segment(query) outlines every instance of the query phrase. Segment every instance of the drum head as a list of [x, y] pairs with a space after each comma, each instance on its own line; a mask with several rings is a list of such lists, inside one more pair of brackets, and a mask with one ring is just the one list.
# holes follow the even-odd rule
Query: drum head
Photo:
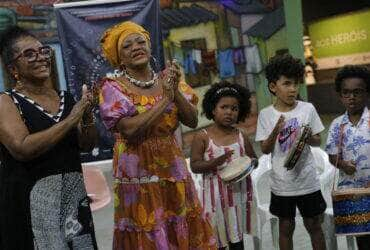
[[231, 180], [227, 181], [228, 183], [232, 183], [230, 182], [234, 183], [242, 181], [242, 180], [251, 174], [253, 169], [254, 169], [254, 165], [249, 165], [249, 166], [246, 170], [246, 171], [242, 173], [237, 177]]
[[219, 174], [222, 180], [226, 182], [231, 182], [240, 181], [250, 174], [252, 171], [254, 167], [254, 161], [252, 162], [250, 158], [246, 156], [245, 156], [235, 159], [231, 162], [224, 168], [220, 171], [219, 170]]

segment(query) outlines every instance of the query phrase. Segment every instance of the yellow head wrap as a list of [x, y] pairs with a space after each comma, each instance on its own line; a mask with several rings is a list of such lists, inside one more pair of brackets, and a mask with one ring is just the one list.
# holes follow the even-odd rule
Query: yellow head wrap
[[103, 53], [105, 57], [110, 63], [112, 66], [116, 67], [120, 65], [119, 50], [122, 44], [126, 37], [132, 34], [136, 33], [140, 34], [144, 36], [148, 43], [150, 42], [150, 37], [148, 32], [141, 26], [131, 21], [127, 21], [116, 25], [106, 30], [101, 39], [101, 44]]

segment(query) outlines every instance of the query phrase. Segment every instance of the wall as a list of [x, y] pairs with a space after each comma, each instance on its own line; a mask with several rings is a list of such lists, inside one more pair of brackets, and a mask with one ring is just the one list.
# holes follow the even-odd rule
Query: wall
[[180, 44], [181, 41], [186, 40], [200, 39], [202, 38], [206, 39], [207, 47], [207, 49], [213, 50], [218, 48], [217, 47], [215, 28], [213, 22], [209, 22], [207, 23], [202, 23], [194, 26], [171, 29], [169, 35], [167, 39], [168, 40], [177, 44]]
[[[168, 49], [171, 42], [179, 45], [182, 41], [186, 40], [201, 39], [205, 39], [206, 43], [207, 49], [212, 50], [217, 50], [217, 42], [216, 37], [215, 26], [213, 22], [206, 23], [202, 23], [194, 26], [171, 29], [169, 35], [164, 42], [164, 47]], [[198, 109], [199, 113], [198, 118], [199, 122], [198, 123], [198, 128], [206, 126], [210, 123], [205, 117], [201, 115], [201, 106], [202, 98], [205, 92], [210, 86], [202, 86], [194, 89], [197, 94], [199, 98]], [[219, 81], [219, 79], [215, 74], [211, 74], [212, 78], [211, 82], [213, 83]], [[187, 132], [193, 130], [182, 125], [182, 132]]]
[[[56, 78], [60, 89], [66, 89], [66, 83], [64, 75], [63, 63], [62, 59], [61, 50], [58, 38], [57, 30], [56, 26], [57, 26], [52, 4], [58, 2], [63, 2], [59, 0], [32, 0], [28, 1], [6, 1], [0, 2], [0, 8], [4, 8], [13, 11], [16, 15], [16, 23], [17, 25], [30, 31], [39, 38], [42, 42], [50, 45], [54, 48], [55, 56], [55, 65]], [[0, 63], [0, 92], [11, 87], [11, 83], [5, 73], [2, 65]], [[2, 23], [1, 29], [5, 29], [8, 23]], [[5, 12], [0, 12], [0, 14], [6, 15]]]
[[[287, 49], [287, 34], [286, 29], [287, 28], [283, 27], [266, 41], [262, 39], [258, 38], [251, 38], [251, 44], [257, 44], [259, 48], [261, 58], [263, 65], [266, 65], [270, 57], [274, 56], [276, 51], [282, 49]], [[264, 71], [261, 72], [261, 73], [254, 75], [254, 79], [256, 91], [256, 94], [258, 110], [260, 110], [267, 106], [271, 104], [273, 99], [268, 89], [267, 82]]]

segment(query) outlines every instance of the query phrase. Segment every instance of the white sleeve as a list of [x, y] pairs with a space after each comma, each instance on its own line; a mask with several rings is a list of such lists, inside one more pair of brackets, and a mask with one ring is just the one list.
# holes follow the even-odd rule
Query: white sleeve
[[309, 122], [309, 126], [310, 126], [312, 130], [312, 134], [314, 135], [319, 133], [323, 131], [325, 128], [314, 106], [311, 103], [311, 113]]
[[256, 133], [255, 140], [256, 142], [266, 140], [271, 132], [269, 131], [271, 130], [269, 127], [266, 115], [265, 114], [263, 111], [259, 113], [258, 117]]

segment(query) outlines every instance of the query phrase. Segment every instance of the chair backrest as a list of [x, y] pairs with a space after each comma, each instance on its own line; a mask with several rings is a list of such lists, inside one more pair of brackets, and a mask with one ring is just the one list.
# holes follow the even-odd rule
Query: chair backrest
[[258, 167], [253, 171], [251, 175], [253, 188], [253, 194], [254, 198], [257, 203], [258, 204], [262, 204], [270, 201], [270, 182], [269, 178], [271, 170], [271, 155], [269, 154], [267, 155], [263, 155], [259, 158], [258, 163]]
[[311, 149], [312, 155], [313, 153], [314, 162], [317, 172], [318, 175], [320, 175], [325, 171], [325, 167], [326, 159], [327, 155], [325, 151], [324, 151], [319, 147], [310, 147]]
[[331, 207], [332, 205], [331, 193], [333, 184], [335, 171], [335, 167], [330, 163], [328, 154], [325, 151], [318, 147], [311, 147], [312, 152], [314, 157], [315, 165], [318, 171], [317, 171], [319, 176], [321, 188], [321, 191], [326, 202], [328, 207]]
[[92, 202], [90, 205], [92, 211], [100, 209], [109, 204], [111, 200], [110, 190], [108, 186], [105, 178], [101, 170], [97, 167], [89, 165], [91, 166], [84, 166], [82, 167], [84, 179], [87, 195], [91, 198]]
[[196, 190], [198, 194], [198, 198], [200, 198], [202, 193], [203, 179], [203, 178], [202, 174], [196, 174], [191, 171], [190, 162], [190, 158], [186, 158], [186, 162], [188, 170], [190, 173], [194, 183]]

